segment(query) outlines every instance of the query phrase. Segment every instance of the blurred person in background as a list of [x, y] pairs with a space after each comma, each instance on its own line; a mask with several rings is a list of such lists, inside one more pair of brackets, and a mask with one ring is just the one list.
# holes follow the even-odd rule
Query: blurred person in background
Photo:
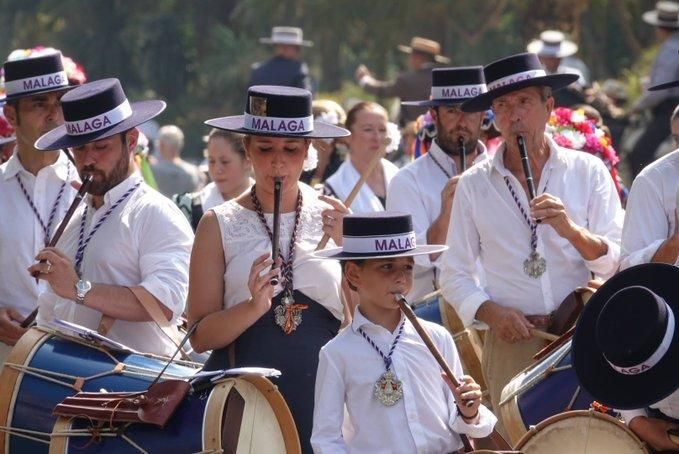
[[182, 159], [181, 155], [184, 145], [184, 135], [181, 129], [174, 125], [166, 125], [159, 129], [157, 142], [158, 146], [159, 158], [157, 162], [152, 165], [152, 169], [159, 191], [167, 197], [177, 194], [196, 191], [204, 186], [205, 180], [198, 167]]
[[252, 68], [249, 86], [258, 85], [273, 85], [288, 86], [306, 89], [311, 91], [312, 85], [307, 64], [301, 58], [302, 47], [311, 47], [314, 43], [303, 39], [303, 32], [301, 28], [284, 26], [272, 27], [271, 36], [260, 38], [260, 43], [274, 46], [274, 56], [265, 62], [255, 63]]
[[237, 133], [214, 128], [207, 137], [207, 144], [205, 152], [209, 176], [211, 181], [201, 190], [197, 192], [173, 195], [173, 200], [187, 217], [195, 231], [204, 212], [231, 199], [235, 198], [250, 188], [254, 181], [251, 177], [251, 163], [246, 155], [243, 143], [243, 135]]
[[[303, 172], [300, 181], [310, 184], [313, 187], [324, 182], [328, 177], [336, 172], [344, 160], [346, 148], [339, 139], [327, 138], [329, 139], [316, 139], [312, 140], [312, 145], [315, 149], [317, 153], [317, 161], [316, 168], [308, 171]], [[312, 101], [312, 108], [314, 119], [337, 126], [343, 125], [346, 120], [346, 113], [342, 107], [337, 102], [327, 99], [320, 99]]]

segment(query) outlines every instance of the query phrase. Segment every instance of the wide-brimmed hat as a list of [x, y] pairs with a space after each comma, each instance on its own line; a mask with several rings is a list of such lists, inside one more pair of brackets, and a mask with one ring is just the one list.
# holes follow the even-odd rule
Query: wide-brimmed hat
[[35, 142], [35, 148], [43, 150], [50, 150], [81, 146], [91, 142], [103, 139], [128, 130], [147, 121], [161, 113], [166, 107], [165, 102], [158, 100], [152, 100], [130, 103], [127, 98], [118, 79], [110, 78], [84, 84], [74, 89], [62, 97], [61, 102], [65, 123], [42, 136]]
[[450, 63], [450, 58], [441, 55], [441, 45], [436, 41], [417, 36], [412, 38], [409, 46], [405, 45], [397, 45], [398, 50], [409, 54], [415, 51], [427, 54], [432, 55], [435, 61], [441, 63]]
[[484, 73], [488, 91], [473, 98], [462, 105], [463, 110], [469, 112], [484, 111], [489, 109], [494, 99], [507, 93], [531, 86], [548, 86], [555, 90], [565, 87], [578, 80], [579, 76], [575, 74], [547, 74], [543, 68], [537, 55], [533, 53], [523, 53], [497, 60], [484, 67]]
[[5, 101], [9, 101], [36, 94], [69, 89], [69, 83], [68, 78], [63, 66], [61, 52], [55, 52], [18, 60], [8, 60], [3, 64], [4, 80], [4, 86], [6, 93]]
[[660, 1], [655, 4], [655, 9], [647, 12], [643, 13], [642, 17], [643, 21], [651, 25], [674, 29], [679, 28], [679, 3], [668, 1]]
[[283, 26], [276, 26], [272, 28], [271, 37], [264, 37], [260, 38], [260, 42], [266, 44], [280, 44], [302, 46], [308, 47], [313, 46], [313, 42], [305, 40], [303, 40], [303, 30], [297, 27]]
[[349, 136], [350, 132], [344, 128], [328, 124], [314, 119], [312, 108], [312, 94], [307, 90], [293, 87], [260, 85], [249, 87], [244, 115], [229, 116], [216, 118], [205, 121], [207, 125], [217, 128], [249, 135], [296, 138], [329, 138]]
[[343, 247], [331, 248], [315, 252], [313, 256], [343, 260], [350, 260], [407, 257], [441, 252], [449, 248], [444, 245], [425, 245], [417, 246], [416, 241], [416, 235], [413, 229], [411, 215], [397, 212], [376, 212], [344, 216], [343, 221]]
[[534, 40], [528, 44], [527, 51], [542, 57], [564, 58], [575, 54], [578, 50], [578, 46], [573, 42], [566, 39], [565, 35], [561, 31], [553, 30], [547, 30], [542, 32], [537, 40]]
[[402, 105], [430, 107], [457, 105], [487, 91], [483, 68], [482, 66], [472, 66], [468, 67], [436, 68], [432, 70], [432, 83], [430, 99], [426, 100], [401, 102]]
[[679, 279], [679, 268], [668, 264], [653, 263], [636, 266], [623, 271], [612, 277], [591, 297], [580, 316], [572, 344], [572, 361], [581, 385], [600, 403], [618, 409], [631, 409], [642, 408], [657, 402], [671, 394], [679, 387], [679, 379], [676, 374], [679, 361], [679, 331], [677, 327], [679, 312], [679, 296], [676, 290]]

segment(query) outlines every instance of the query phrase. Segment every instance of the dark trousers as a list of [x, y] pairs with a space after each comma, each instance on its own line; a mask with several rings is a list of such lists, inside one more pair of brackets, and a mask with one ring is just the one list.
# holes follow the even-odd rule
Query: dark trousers
[[662, 102], [652, 110], [652, 117], [648, 126], [635, 145], [629, 157], [629, 165], [633, 176], [635, 176], [647, 165], [653, 162], [655, 152], [662, 142], [671, 134], [670, 125], [670, 120], [672, 112], [679, 102], [679, 99], [673, 98]]

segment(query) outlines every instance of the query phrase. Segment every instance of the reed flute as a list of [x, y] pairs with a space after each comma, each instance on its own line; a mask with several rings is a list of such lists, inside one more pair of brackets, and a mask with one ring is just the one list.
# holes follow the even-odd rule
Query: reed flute
[[464, 139], [461, 135], [459, 138], [458, 136], [458, 148], [460, 156], [461, 162], [461, 170], [460, 174], [467, 170], [466, 153], [466, 149], [464, 141]]

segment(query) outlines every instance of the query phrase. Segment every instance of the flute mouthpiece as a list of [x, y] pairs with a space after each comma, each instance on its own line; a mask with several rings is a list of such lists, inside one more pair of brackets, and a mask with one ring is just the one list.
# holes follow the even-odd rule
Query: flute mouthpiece
[[404, 295], [399, 293], [394, 293], [394, 296], [397, 302], [400, 301], [407, 301]]

